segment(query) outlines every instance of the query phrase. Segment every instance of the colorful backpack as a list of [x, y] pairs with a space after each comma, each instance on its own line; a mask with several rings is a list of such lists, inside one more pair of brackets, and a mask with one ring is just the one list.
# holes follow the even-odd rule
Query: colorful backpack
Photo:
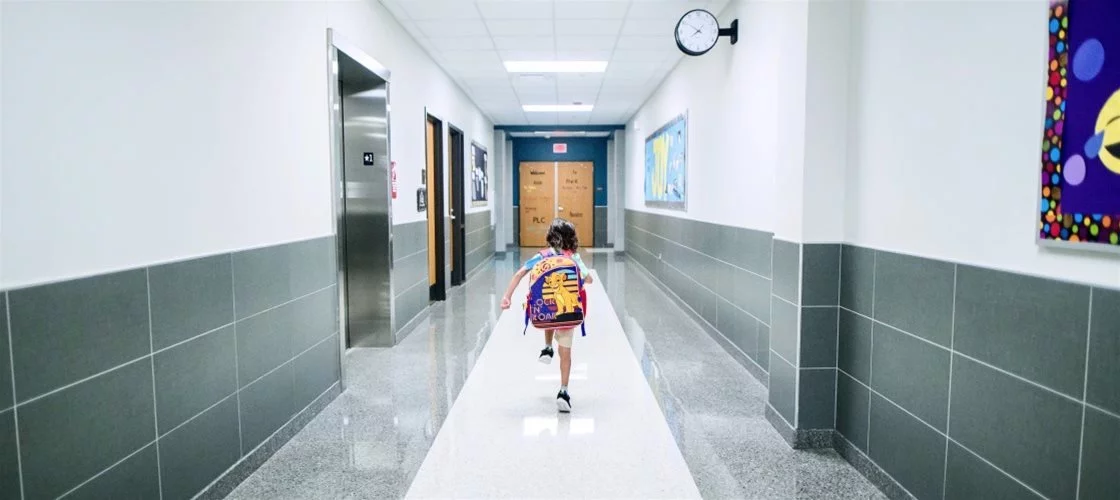
[[582, 336], [587, 335], [583, 325], [586, 309], [586, 297], [581, 271], [570, 252], [559, 254], [549, 248], [540, 252], [542, 259], [530, 270], [530, 288], [526, 304], [525, 331], [530, 323], [538, 329], [564, 329], [580, 326]]

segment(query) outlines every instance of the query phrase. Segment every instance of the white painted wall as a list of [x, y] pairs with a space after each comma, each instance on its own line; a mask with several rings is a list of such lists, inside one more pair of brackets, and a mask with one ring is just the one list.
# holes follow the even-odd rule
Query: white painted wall
[[[802, 200], [776, 196], [775, 183], [788, 184], [789, 191], [800, 193], [800, 169], [804, 162], [805, 106], [804, 99], [806, 24], [806, 2], [732, 1], [720, 16], [721, 25], [727, 26], [732, 19], [739, 19], [739, 42], [732, 47], [727, 39], [721, 39], [717, 47], [704, 56], [683, 59], [627, 125], [625, 208], [759, 230], [800, 233]], [[688, 177], [688, 208], [686, 212], [648, 208], [644, 204], [644, 161], [645, 139], [671, 118], [685, 111], [689, 112]]]
[[851, 162], [846, 194], [847, 240], [859, 245], [1099, 285], [1120, 286], [1120, 260], [1115, 256], [1047, 250], [1036, 247], [1039, 152], [1042, 131], [1045, 68], [1047, 63], [1047, 0], [1027, 0], [1012, 2], [870, 2], [855, 11], [853, 29], [853, 82]]
[[394, 224], [424, 219], [415, 209], [415, 192], [424, 162], [424, 108], [429, 108], [492, 151], [492, 125], [379, 4], [371, 0], [309, 2], [2, 2], [0, 37], [3, 80], [0, 209], [0, 287], [8, 288], [325, 235], [332, 233], [327, 100], [326, 28], [333, 28], [392, 70], [391, 109], [392, 158], [397, 161], [400, 194], [394, 205]]

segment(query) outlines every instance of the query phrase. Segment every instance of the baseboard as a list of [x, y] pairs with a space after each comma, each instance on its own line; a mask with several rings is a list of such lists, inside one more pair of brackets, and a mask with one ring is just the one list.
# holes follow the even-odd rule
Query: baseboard
[[253, 450], [247, 454], [195, 497], [196, 499], [213, 500], [225, 498], [238, 486], [258, 469], [288, 442], [341, 393], [339, 382], [335, 382], [332, 386], [322, 393], [299, 413], [292, 417], [289, 421]]
[[423, 308], [420, 312], [394, 333], [394, 341], [393, 346], [399, 345], [416, 327], [421, 322], [427, 319], [431, 313], [431, 304]]
[[778, 433], [787, 444], [792, 448], [796, 449], [796, 430], [767, 402], [765, 409], [765, 418]]
[[757, 380], [764, 386], [768, 386], [768, 372], [759, 365], [728, 339], [684, 301], [671, 289], [662, 282], [639, 262], [627, 256], [629, 261], [655, 284], [659, 289], [667, 294], [673, 302], [683, 309], [693, 320], [697, 322], [708, 335], [713, 339]]
[[833, 448], [862, 475], [888, 497], [893, 500], [917, 500], [905, 488], [840, 433], [836, 431], [833, 435]]

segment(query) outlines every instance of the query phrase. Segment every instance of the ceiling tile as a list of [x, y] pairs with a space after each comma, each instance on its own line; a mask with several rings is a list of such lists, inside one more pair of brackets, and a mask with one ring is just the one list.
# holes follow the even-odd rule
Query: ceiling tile
[[550, 49], [546, 50], [499, 50], [499, 55], [503, 61], [548, 61], [557, 59], [557, 54], [555, 50]]
[[418, 28], [427, 36], [432, 38], [443, 37], [488, 36], [490, 35], [485, 24], [479, 19], [465, 19], [459, 20], [442, 19], [436, 20], [415, 21]]
[[494, 48], [490, 37], [449, 37], [445, 38], [432, 38], [428, 39], [433, 47], [438, 50], [444, 52], [469, 51], [490, 50]]
[[594, 87], [596, 88], [602, 84], [603, 78], [603, 74], [576, 74], [560, 74], [556, 75], [556, 79], [557, 85], [565, 87], [576, 87], [581, 88]]
[[536, 51], [543, 50], [555, 50], [555, 43], [553, 37], [549, 36], [527, 36], [525, 37], [493, 37], [494, 44], [500, 50], [532, 50]]
[[[485, 19], [550, 19], [554, 16], [552, 2], [547, 0], [520, 0], [516, 1], [504, 0], [483, 0], [478, 2], [478, 7]], [[466, 2], [470, 0], [459, 0]]]
[[552, 35], [554, 31], [554, 22], [550, 19], [486, 19], [485, 22], [492, 36], [543, 36]]
[[549, 89], [529, 89], [519, 88], [517, 91], [518, 100], [523, 104], [557, 104], [557, 94], [555, 88]]
[[476, 19], [480, 17], [474, 2], [461, 0], [406, 0], [398, 3], [412, 20], [465, 19]]
[[658, 50], [654, 48], [640, 50], [620, 49], [615, 51], [613, 55], [612, 61], [649, 62], [655, 62], [659, 63], [665, 60], [667, 56], [672, 55], [673, 50]]
[[558, 123], [558, 113], [525, 113], [529, 125], [552, 125]]
[[644, 19], [631, 17], [626, 20], [621, 31], [623, 35], [640, 36], [661, 35], [672, 36], [678, 19], [671, 18], [655, 19]]
[[399, 20], [402, 21], [409, 19], [408, 15], [404, 8], [397, 2], [387, 0], [383, 0], [382, 3], [391, 14]]
[[562, 125], [583, 125], [587, 124], [590, 117], [590, 113], [558, 113], [558, 123]]
[[620, 32], [622, 24], [622, 19], [557, 19], [555, 22], [555, 30], [557, 35], [586, 35], [615, 36]]
[[556, 53], [556, 60], [582, 61], [612, 61], [613, 46], [612, 49], [596, 50], [558, 50]]
[[625, 17], [630, 6], [629, 1], [625, 0], [558, 0], [555, 5], [555, 18], [560, 19], [621, 19]]
[[708, 0], [635, 0], [632, 7], [628, 13], [627, 17], [633, 19], [673, 19], [674, 23], [689, 10], [707, 7]]
[[556, 49], [566, 51], [599, 50], [610, 50], [614, 48], [617, 36], [604, 36], [558, 35], [556, 38]]
[[617, 42], [616, 49], [621, 50], [676, 50], [676, 44], [675, 39], [671, 32], [666, 33], [658, 36], [621, 36]]
[[561, 103], [574, 103], [578, 102], [584, 104], [597, 104], [597, 89], [570, 89], [566, 90], [562, 88], [557, 92], [557, 101]]

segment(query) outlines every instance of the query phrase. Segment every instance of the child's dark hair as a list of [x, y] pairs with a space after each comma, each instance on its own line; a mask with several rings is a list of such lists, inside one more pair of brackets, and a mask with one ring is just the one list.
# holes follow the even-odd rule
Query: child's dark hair
[[556, 218], [552, 222], [548, 232], [547, 239], [548, 244], [553, 248], [558, 250], [576, 252], [579, 247], [578, 237], [574, 225], [569, 221], [562, 218]]

